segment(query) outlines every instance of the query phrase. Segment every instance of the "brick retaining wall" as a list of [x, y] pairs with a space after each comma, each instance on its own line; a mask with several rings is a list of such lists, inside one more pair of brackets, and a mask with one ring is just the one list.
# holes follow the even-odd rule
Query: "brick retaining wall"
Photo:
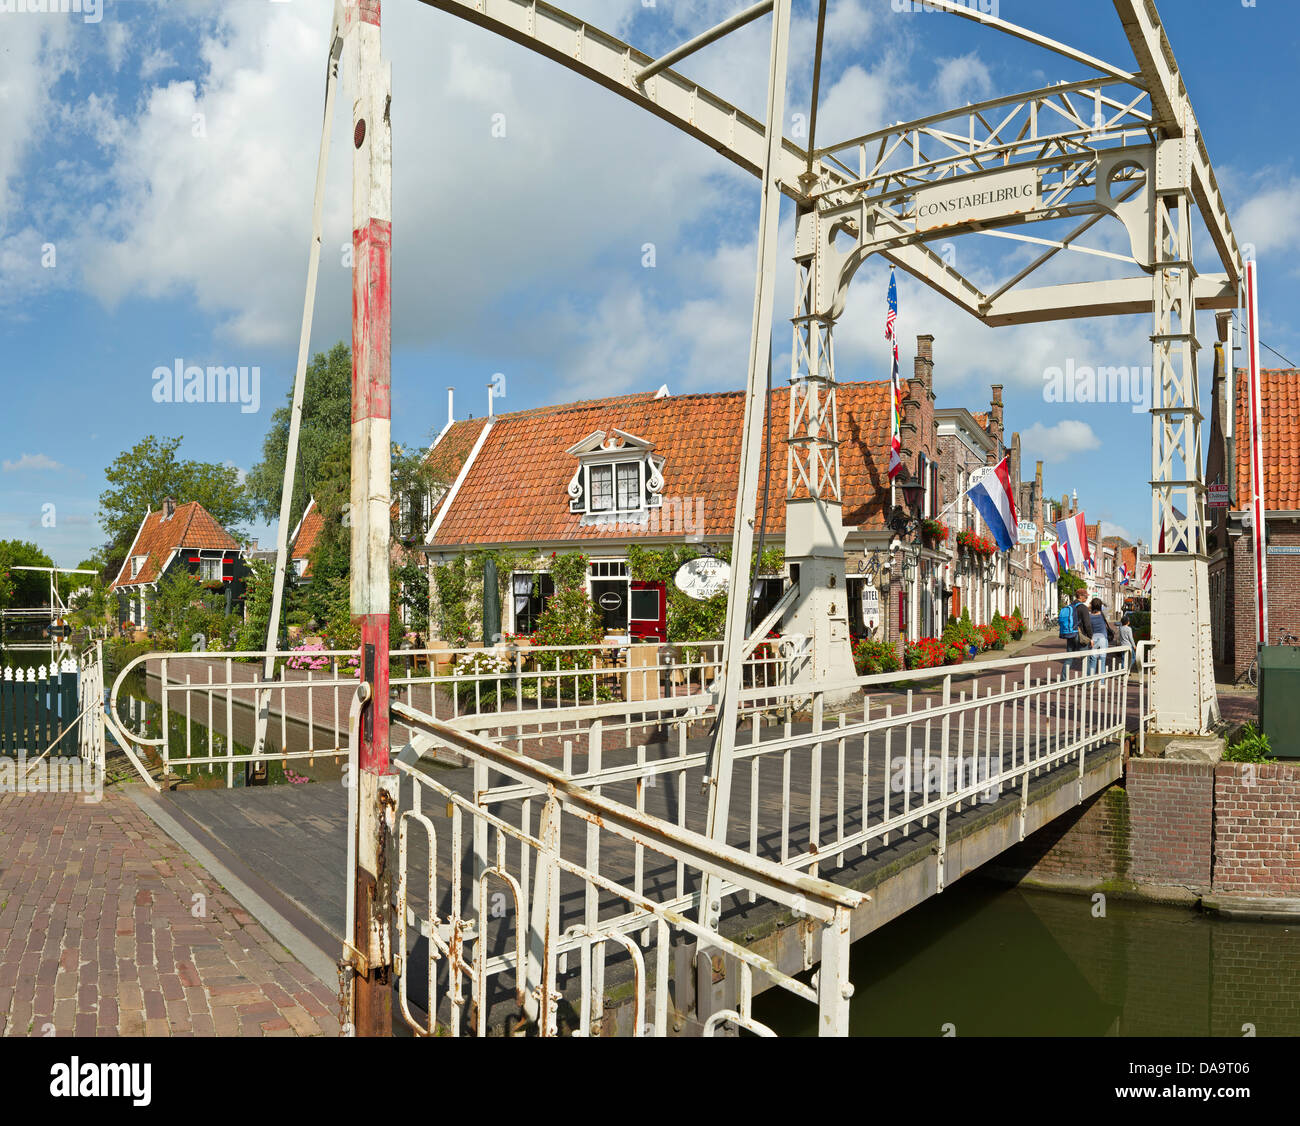
[[1249, 764], [1233, 763], [1208, 764], [1133, 758], [1127, 762], [1125, 779], [1005, 853], [997, 867], [1033, 879], [1055, 884], [1153, 886], [1271, 897], [1300, 897], [1300, 763]]

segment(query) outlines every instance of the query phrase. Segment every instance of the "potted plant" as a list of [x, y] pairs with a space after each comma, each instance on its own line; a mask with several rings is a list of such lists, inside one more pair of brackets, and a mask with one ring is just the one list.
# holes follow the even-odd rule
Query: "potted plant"
[[936, 519], [924, 519], [921, 523], [921, 533], [927, 544], [933, 547], [946, 542], [949, 536], [949, 529], [947, 525]]

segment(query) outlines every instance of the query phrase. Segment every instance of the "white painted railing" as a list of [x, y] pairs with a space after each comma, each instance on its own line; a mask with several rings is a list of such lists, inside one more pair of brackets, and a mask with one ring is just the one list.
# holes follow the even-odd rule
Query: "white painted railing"
[[[741, 691], [741, 728], [736, 737], [729, 843], [755, 855], [818, 875], [919, 832], [936, 834], [941, 879], [949, 818], [1015, 793], [1022, 832], [1032, 779], [1072, 767], [1081, 788], [1088, 753], [1123, 738], [1127, 710], [1128, 652], [1123, 646], [1102, 651], [1030, 657], [870, 676], [810, 687], [748, 688]], [[705, 696], [698, 710], [649, 709], [636, 716], [609, 704], [551, 717], [559, 727], [513, 732], [482, 716], [457, 720], [455, 725], [528, 750], [545, 740], [562, 742], [561, 765], [577, 784], [614, 795], [641, 812], [652, 802], [660, 814], [683, 828], [704, 829], [704, 802], [698, 798], [708, 768], [709, 750], [702, 726], [690, 727], [702, 715], [712, 718], [712, 698]], [[524, 791], [509, 783], [482, 792], [487, 805], [519, 801]], [[685, 904], [690, 890], [680, 867], [675, 878], [675, 904]], [[638, 868], [631, 886], [640, 892], [642, 873]], [[1107, 662], [1089, 673], [1089, 661]]]
[[[541, 1035], [667, 1035], [684, 1014], [695, 964], [673, 965], [674, 949], [683, 939], [728, 960], [735, 987], [729, 1004], [700, 1018], [706, 1036], [728, 1027], [772, 1035], [751, 1013], [756, 977], [818, 1006], [820, 1031], [830, 1035], [847, 1035], [849, 916], [867, 897], [707, 840], [698, 834], [603, 796], [549, 765], [529, 760], [458, 727], [396, 703], [393, 719], [452, 747], [472, 764], [472, 795], [487, 793], [497, 778], [523, 796], [508, 809], [501, 803], [478, 800], [413, 765], [398, 762], [404, 781], [398, 824], [398, 981], [401, 1016], [416, 1033], [487, 1034], [503, 1014], [522, 1013]], [[683, 868], [696, 887], [706, 871], [721, 876], [729, 889], [807, 921], [821, 968], [812, 986], [784, 973], [766, 957], [700, 924], [667, 884], [628, 881], [630, 856], [638, 878], [647, 866]], [[425, 953], [413, 948], [418, 935], [425, 939]]]
[[[115, 677], [109, 702], [109, 717], [146, 757], [156, 758], [164, 772], [225, 768], [227, 785], [235, 785], [235, 769], [252, 763], [253, 721], [260, 693], [270, 698], [265, 760], [292, 761], [342, 760], [347, 744], [348, 703], [358, 680], [358, 655], [354, 650], [274, 650], [277, 671], [274, 680], [262, 680], [263, 652], [149, 653], [131, 660]], [[720, 641], [665, 646], [616, 644], [560, 647], [522, 647], [505, 643], [494, 648], [395, 649], [390, 652], [390, 685], [397, 699], [420, 708], [423, 713], [516, 739], [515, 745], [527, 750], [560, 738], [594, 707], [615, 715], [699, 715], [713, 702], [710, 693], [720, 662]], [[785, 681], [788, 663], [780, 654], [764, 646], [746, 663], [746, 684], [772, 687]], [[134, 699], [126, 690], [129, 676], [143, 672], [148, 700]], [[644, 725], [628, 724], [629, 733]]]

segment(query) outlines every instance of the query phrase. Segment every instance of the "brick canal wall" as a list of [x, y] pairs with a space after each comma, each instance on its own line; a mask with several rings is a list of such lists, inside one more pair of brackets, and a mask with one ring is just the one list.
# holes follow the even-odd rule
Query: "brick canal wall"
[[1060, 886], [1109, 888], [1188, 889], [1194, 892], [1261, 897], [1300, 897], [1300, 763], [1194, 763], [1136, 758], [1128, 760], [1124, 778], [1004, 854], [996, 865], [1000, 874]]

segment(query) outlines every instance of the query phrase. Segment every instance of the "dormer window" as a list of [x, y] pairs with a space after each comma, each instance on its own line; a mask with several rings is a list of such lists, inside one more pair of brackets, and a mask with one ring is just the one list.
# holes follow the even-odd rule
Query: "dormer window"
[[132, 564], [131, 577], [134, 578], [139, 574], [147, 559], [145, 555], [132, 556]]
[[661, 506], [664, 480], [662, 475], [663, 459], [654, 455], [652, 443], [618, 430], [597, 431], [569, 450], [580, 462], [569, 484], [570, 511], [582, 515], [584, 524], [614, 521], [639, 522], [648, 518], [649, 509]]

